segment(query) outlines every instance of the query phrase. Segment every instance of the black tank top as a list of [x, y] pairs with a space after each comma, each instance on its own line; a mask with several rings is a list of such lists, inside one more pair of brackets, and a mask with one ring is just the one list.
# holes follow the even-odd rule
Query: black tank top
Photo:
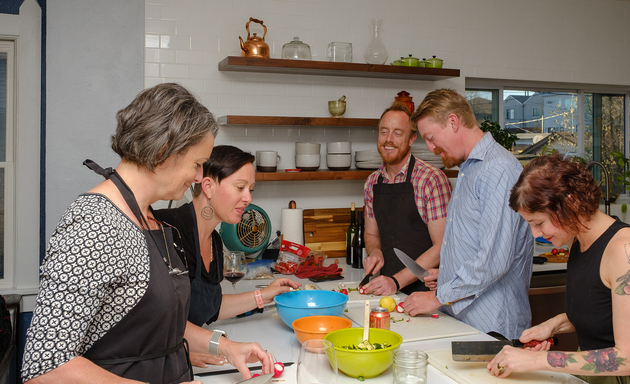
[[613, 326], [611, 288], [605, 286], [600, 277], [600, 266], [603, 253], [612, 237], [622, 228], [630, 227], [627, 223], [617, 220], [584, 252], [580, 252], [579, 244], [577, 240], [572, 245], [567, 267], [567, 279], [565, 304], [567, 317], [575, 328], [581, 350], [590, 350], [608, 348], [615, 346]]

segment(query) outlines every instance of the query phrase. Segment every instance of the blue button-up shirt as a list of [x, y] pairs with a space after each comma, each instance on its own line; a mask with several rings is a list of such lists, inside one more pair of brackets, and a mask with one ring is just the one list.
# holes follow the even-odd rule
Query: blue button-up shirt
[[490, 133], [486, 133], [473, 149], [465, 162], [461, 165], [456, 185], [449, 203], [444, 237], [440, 255], [440, 272], [438, 278], [437, 298], [442, 303], [455, 302], [441, 308], [446, 313], [484, 332], [495, 331], [510, 339], [519, 337], [523, 330], [531, 325], [531, 313], [528, 298], [528, 291], [532, 272], [533, 238], [529, 230], [529, 226], [522, 217], [508, 206], [510, 191], [523, 169], [515, 157], [495, 141]]

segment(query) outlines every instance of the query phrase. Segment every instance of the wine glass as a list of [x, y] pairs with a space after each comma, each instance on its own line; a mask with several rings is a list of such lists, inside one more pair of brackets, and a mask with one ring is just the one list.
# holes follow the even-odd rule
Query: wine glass
[[230, 251], [225, 254], [224, 259], [224, 263], [223, 274], [226, 279], [231, 282], [234, 290], [235, 290], [235, 284], [242, 279], [245, 275], [247, 268], [247, 266], [244, 253], [240, 251]]
[[337, 361], [333, 345], [331, 341], [320, 339], [306, 340], [302, 345], [298, 359], [297, 372], [297, 384], [336, 384], [338, 373]]

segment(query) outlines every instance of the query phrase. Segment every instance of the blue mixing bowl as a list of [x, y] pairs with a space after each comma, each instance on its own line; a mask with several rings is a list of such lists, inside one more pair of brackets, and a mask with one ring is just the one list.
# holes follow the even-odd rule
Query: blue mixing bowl
[[301, 290], [288, 292], [277, 296], [274, 299], [279, 316], [290, 328], [292, 325], [293, 321], [299, 318], [318, 315], [342, 316], [349, 297], [338, 292], [321, 290]]

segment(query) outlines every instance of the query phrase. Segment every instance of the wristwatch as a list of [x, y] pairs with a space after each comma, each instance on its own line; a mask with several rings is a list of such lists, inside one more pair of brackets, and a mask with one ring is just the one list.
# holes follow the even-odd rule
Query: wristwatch
[[212, 333], [209, 343], [208, 348], [208, 352], [211, 354], [215, 355], [219, 355], [219, 341], [222, 336], [227, 338], [227, 333], [224, 331], [215, 329]]

